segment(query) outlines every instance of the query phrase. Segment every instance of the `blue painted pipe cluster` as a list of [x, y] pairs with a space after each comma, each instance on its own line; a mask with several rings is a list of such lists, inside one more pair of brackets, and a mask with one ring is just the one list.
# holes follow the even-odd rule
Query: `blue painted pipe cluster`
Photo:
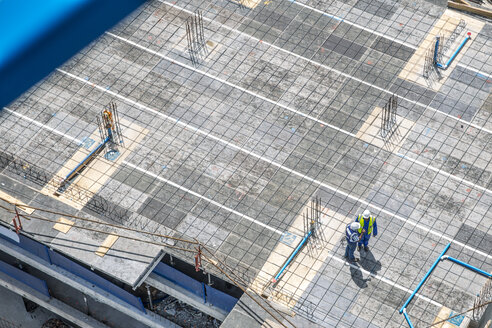
[[400, 314], [403, 314], [410, 328], [414, 328], [414, 327], [407, 313], [406, 308], [428, 278], [441, 260], [449, 260], [466, 268], [473, 271], [483, 275], [489, 278], [492, 278], [492, 274], [480, 269], [473, 266], [469, 264], [456, 259], [452, 257], [446, 256], [445, 255], [451, 244], [452, 243], [448, 243], [440, 255], [431, 267], [424, 277], [410, 296], [399, 311]]
[[435, 48], [434, 53], [434, 63], [437, 67], [445, 70], [449, 67], [455, 58], [465, 45], [471, 38], [471, 34], [472, 33], [468, 32], [466, 37], [459, 46], [456, 50], [444, 65], [438, 62], [437, 58], [440, 39], [439, 35], [436, 38]]

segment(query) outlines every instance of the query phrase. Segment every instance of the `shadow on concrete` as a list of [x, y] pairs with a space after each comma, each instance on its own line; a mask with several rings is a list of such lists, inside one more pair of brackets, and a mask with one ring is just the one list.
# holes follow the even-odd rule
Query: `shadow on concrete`
[[367, 281], [370, 281], [370, 277], [366, 279], [364, 279], [362, 272], [358, 266], [354, 264], [351, 264], [350, 267], [350, 271], [352, 278], [352, 279], [356, 285], [360, 288], [365, 288], [368, 286]]
[[360, 262], [359, 263], [361, 267], [365, 270], [370, 272], [372, 274], [377, 274], [377, 272], [381, 270], [381, 262], [375, 259], [375, 258], [371, 251], [368, 252], [362, 251], [361, 254]]

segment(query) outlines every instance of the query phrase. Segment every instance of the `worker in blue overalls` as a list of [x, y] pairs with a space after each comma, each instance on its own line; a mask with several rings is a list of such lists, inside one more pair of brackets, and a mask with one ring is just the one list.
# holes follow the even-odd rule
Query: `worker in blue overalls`
[[358, 243], [360, 239], [359, 229], [361, 228], [360, 223], [356, 222], [352, 222], [346, 226], [346, 238], [347, 244], [344, 257], [348, 259], [350, 263], [351, 262], [357, 262], [360, 260], [356, 258], [355, 257], [354, 253], [357, 245], [357, 241]]
[[358, 231], [360, 234], [364, 230], [365, 232], [362, 237], [358, 243], [357, 251], [360, 251], [362, 246], [364, 246], [364, 249], [367, 253], [369, 250], [368, 243], [372, 233], [375, 237], [378, 234], [376, 218], [372, 216], [369, 210], [365, 210], [362, 215], [358, 215], [355, 221], [356, 222], [360, 223], [360, 227]]

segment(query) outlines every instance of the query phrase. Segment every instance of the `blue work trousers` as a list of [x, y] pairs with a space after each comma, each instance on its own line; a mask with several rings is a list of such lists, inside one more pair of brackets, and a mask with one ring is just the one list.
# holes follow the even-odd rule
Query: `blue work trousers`
[[345, 252], [345, 257], [349, 259], [350, 260], [354, 260], [355, 258], [354, 254], [356, 247], [357, 243], [355, 242], [353, 243], [347, 242], [347, 244]]
[[367, 247], [369, 242], [370, 236], [372, 235], [368, 234], [364, 234], [361, 239], [358, 243], [359, 248], [360, 247], [362, 246]]

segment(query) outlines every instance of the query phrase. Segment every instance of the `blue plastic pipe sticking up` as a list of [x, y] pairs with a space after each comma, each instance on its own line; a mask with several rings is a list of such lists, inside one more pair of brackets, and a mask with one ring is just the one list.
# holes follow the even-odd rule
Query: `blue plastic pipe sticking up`
[[[452, 243], [448, 243], [447, 245], [440, 255], [436, 260], [427, 273], [416, 288], [411, 295], [407, 300], [398, 313], [402, 314], [405, 309], [422, 286], [433, 271], [438, 264], [441, 259], [449, 248], [451, 244]], [[407, 321], [409, 320], [408, 318]]]
[[437, 61], [438, 51], [439, 46], [440, 38], [439, 36], [436, 36], [435, 48], [434, 53], [434, 64], [438, 66], [438, 67], [442, 67], [442, 65]]
[[291, 255], [287, 260], [283, 266], [274, 278], [273, 280], [274, 282], [278, 281], [279, 277], [281, 276], [283, 272], [297, 254], [299, 251], [303, 246], [311, 235], [312, 234], [312, 230], [310, 230], [299, 244]]

